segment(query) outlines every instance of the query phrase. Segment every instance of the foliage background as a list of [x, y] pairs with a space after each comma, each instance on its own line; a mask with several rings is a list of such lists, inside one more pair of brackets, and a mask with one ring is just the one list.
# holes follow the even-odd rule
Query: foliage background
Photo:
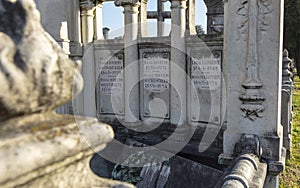
[[299, 188], [300, 186], [300, 80], [299, 78], [295, 78], [295, 85], [293, 95], [293, 123], [292, 140], [292, 144], [291, 155], [290, 159], [287, 159], [285, 172], [280, 175], [280, 188]]
[[296, 63], [298, 75], [300, 76], [300, 0], [285, 0], [284, 19], [284, 48], [288, 49], [289, 53], [290, 53], [289, 57], [293, 58], [295, 63]]

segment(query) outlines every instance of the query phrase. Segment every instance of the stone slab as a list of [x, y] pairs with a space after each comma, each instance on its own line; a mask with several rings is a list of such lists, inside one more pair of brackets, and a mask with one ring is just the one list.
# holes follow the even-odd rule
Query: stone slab
[[[200, 163], [195, 162], [188, 159], [183, 158], [179, 156], [174, 156], [167, 161], [160, 163], [149, 163], [143, 167], [135, 168], [130, 168], [135, 173], [140, 174], [135, 177], [141, 177], [141, 181], [136, 184], [137, 187], [146, 188], [161, 188], [163, 187], [168, 188], [187, 187], [196, 188], [201, 187], [205, 187], [209, 188], [214, 186], [222, 175], [222, 171], [209, 167]], [[111, 175], [111, 172], [106, 172], [108, 171], [102, 169], [103, 165], [99, 166], [98, 164], [98, 169], [96, 166], [92, 167], [93, 171], [98, 175], [107, 177], [107, 175]], [[97, 161], [102, 163], [106, 161], [109, 167], [114, 163], [109, 162], [102, 158], [98, 155], [95, 155], [93, 159], [94, 160], [93, 164], [95, 165]], [[150, 152], [140, 153], [138, 155], [145, 157], [144, 160], [151, 160], [155, 159], [155, 155], [151, 155], [151, 150]], [[140, 146], [141, 143], [136, 142], [134, 143]], [[112, 171], [113, 169], [111, 166], [110, 168]], [[134, 144], [133, 142], [130, 143]]]
[[96, 50], [96, 67], [97, 71], [96, 75], [97, 79], [96, 95], [97, 99], [97, 114], [101, 116], [106, 115], [117, 115], [124, 116], [124, 75], [123, 71], [124, 67], [124, 56], [123, 52], [114, 51], [106, 50]]
[[140, 88], [141, 96], [141, 111], [142, 119], [148, 121], [155, 120], [155, 118], [166, 119], [170, 119], [170, 111], [169, 107], [170, 103], [170, 92], [169, 88], [170, 74], [170, 48], [148, 48], [146, 49], [140, 49], [140, 62], [141, 66], [140, 71], [140, 76], [142, 79], [141, 85], [144, 86]]
[[199, 48], [194, 48], [189, 51], [188, 68], [189, 81], [190, 85], [188, 85], [188, 102], [189, 106], [188, 110], [190, 118], [189, 121], [195, 123], [202, 123], [206, 122], [214, 124], [221, 124], [223, 118], [222, 115], [222, 89], [223, 85], [222, 74], [222, 51], [216, 50], [211, 52], [205, 47], [201, 48], [197, 47]]

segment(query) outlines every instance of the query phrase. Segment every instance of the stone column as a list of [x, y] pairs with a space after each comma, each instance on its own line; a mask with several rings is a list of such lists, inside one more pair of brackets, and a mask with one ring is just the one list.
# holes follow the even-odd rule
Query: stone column
[[80, 59], [82, 55], [82, 49], [81, 34], [81, 30], [80, 11], [80, 7], [78, 2], [76, 1], [71, 1], [70, 4], [71, 14], [69, 19], [70, 27], [69, 31], [70, 45], [70, 58], [73, 59]]
[[188, 3], [188, 8], [187, 23], [188, 21], [187, 26], [187, 28], [189, 32], [190, 35], [194, 35], [197, 34], [195, 27], [195, 0], [189, 0]]
[[140, 3], [136, 0], [117, 0], [115, 2], [116, 6], [123, 6], [124, 10], [124, 22], [125, 28], [124, 35], [125, 33], [124, 42], [125, 68], [125, 122], [130, 123], [134, 123], [139, 121], [139, 89], [138, 85], [139, 77], [138, 52], [137, 42], [138, 34], [138, 10]]
[[80, 3], [81, 13], [81, 22], [82, 38], [83, 46], [82, 69], [82, 73], [84, 80], [84, 86], [83, 91], [81, 96], [80, 96], [83, 104], [82, 105], [83, 108], [79, 110], [79, 114], [92, 117], [96, 117], [95, 89], [96, 81], [94, 58], [94, 49], [93, 45], [94, 29], [94, 7], [93, 3], [89, 0], [85, 0]]
[[148, 33], [147, 35], [147, 0], [141, 0], [140, 10], [139, 19], [139, 36], [142, 37], [147, 37]]
[[87, 1], [82, 1], [80, 2], [81, 14], [81, 24], [82, 36], [82, 40], [84, 47], [85, 52], [87, 47], [88, 48], [90, 43], [93, 41], [94, 31], [94, 11], [95, 9], [93, 3], [89, 0], [85, 0]]
[[95, 17], [94, 20], [94, 39], [97, 40], [103, 40], [104, 38], [103, 34], [102, 17], [102, 10], [103, 6], [102, 2], [98, 4], [97, 4], [95, 8], [95, 14], [94, 12]]
[[172, 19], [171, 24], [172, 22], [171, 31], [171, 59], [170, 70], [171, 74], [170, 78], [171, 82], [171, 123], [178, 125], [184, 125], [186, 122], [186, 91], [187, 93], [186, 84], [186, 60], [185, 53], [186, 49], [185, 40], [186, 15], [186, 0], [173, 0], [171, 6], [171, 15]]
[[224, 0], [225, 18], [224, 41], [224, 70], [223, 74], [226, 76], [227, 86], [227, 128], [224, 133], [223, 154], [219, 157], [221, 164], [235, 157], [234, 149], [237, 142], [242, 134], [252, 134], [258, 136], [262, 149], [262, 157], [268, 161], [268, 174], [265, 187], [277, 187], [278, 174], [283, 170], [284, 154], [282, 144], [283, 130], [280, 122], [281, 96], [281, 76], [283, 20], [283, 0], [270, 0], [232, 1]]

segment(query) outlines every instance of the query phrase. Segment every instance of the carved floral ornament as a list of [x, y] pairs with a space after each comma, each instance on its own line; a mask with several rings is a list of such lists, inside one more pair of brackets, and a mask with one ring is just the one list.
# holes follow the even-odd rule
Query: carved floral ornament
[[264, 110], [263, 102], [265, 98], [261, 92], [261, 88], [263, 87], [262, 83], [259, 77], [259, 66], [262, 62], [259, 58], [259, 49], [258, 51], [259, 42], [262, 38], [262, 32], [268, 30], [270, 25], [271, 25], [270, 16], [273, 10], [272, 5], [272, 0], [238, 0], [238, 3], [236, 5], [236, 14], [240, 16], [240, 20], [237, 26], [237, 40], [241, 39], [247, 42], [246, 70], [246, 76], [245, 80], [242, 84], [242, 87], [245, 89], [243, 94], [241, 94], [239, 98], [242, 102], [242, 104], [240, 108], [243, 113], [244, 117], [250, 119], [248, 120], [254, 121], [258, 118], [262, 117], [262, 113]]
[[[241, 37], [243, 40], [247, 40], [247, 35], [249, 18], [252, 16], [256, 16], [257, 21], [258, 23], [258, 27], [260, 31], [266, 31], [268, 30], [271, 23], [270, 18], [270, 14], [273, 10], [272, 4], [272, 0], [254, 0], [257, 7], [257, 11], [253, 12], [248, 12], [250, 11], [249, 2], [251, 0], [238, 0], [238, 2], [236, 6], [236, 13], [242, 17], [237, 26], [238, 37], [238, 41]], [[259, 31], [258, 35], [259, 39], [261, 39], [261, 36]]]

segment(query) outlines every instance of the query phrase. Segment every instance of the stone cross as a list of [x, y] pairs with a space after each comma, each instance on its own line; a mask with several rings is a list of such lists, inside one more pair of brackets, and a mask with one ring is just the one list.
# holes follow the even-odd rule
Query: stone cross
[[138, 57], [137, 49], [138, 49], [137, 45], [138, 31], [138, 13], [139, 13], [138, 9], [140, 5], [139, 0], [116, 0], [115, 3], [116, 6], [122, 6], [124, 9], [124, 23], [125, 27], [124, 34], [125, 32], [124, 39], [124, 46], [125, 66], [130, 68], [126, 70], [124, 75], [125, 81], [125, 122], [130, 123], [134, 123], [138, 122], [139, 111], [139, 107], [138, 103], [139, 95], [138, 88], [134, 88], [134, 86], [138, 81], [139, 74]]
[[157, 19], [157, 36], [159, 37], [163, 36], [164, 30], [164, 20], [167, 19], [171, 19], [171, 12], [169, 11], [164, 11], [164, 3], [167, 1], [165, 0], [157, 0], [157, 11], [147, 11], [147, 18], [150, 19]]

